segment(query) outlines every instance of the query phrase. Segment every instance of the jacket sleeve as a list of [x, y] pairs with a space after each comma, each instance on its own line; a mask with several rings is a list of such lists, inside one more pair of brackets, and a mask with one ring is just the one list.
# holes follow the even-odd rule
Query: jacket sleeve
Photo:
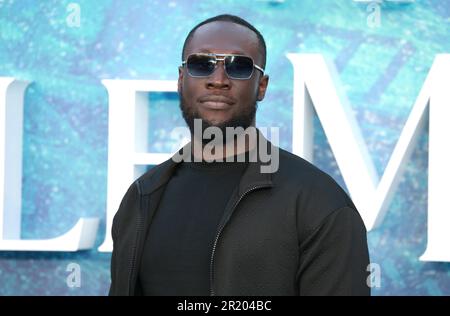
[[139, 198], [138, 193], [136, 182], [134, 182], [129, 188], [122, 200], [118, 210], [114, 216], [111, 231], [113, 243], [113, 249], [111, 258], [110, 271], [111, 283], [108, 295], [111, 296], [123, 295], [123, 285], [118, 279], [123, 279], [125, 271], [119, 267], [119, 260], [123, 260], [124, 253], [120, 253], [120, 247], [118, 247], [120, 240], [121, 236], [120, 232], [120, 228], [124, 223], [124, 219], [131, 207]]
[[347, 205], [331, 213], [323, 219], [318, 227], [314, 229], [300, 245], [300, 263], [298, 273], [299, 291], [301, 295], [370, 295], [370, 287], [366, 284], [368, 275], [367, 268], [369, 260], [365, 226], [358, 212]]
[[[115, 284], [115, 273], [116, 269], [115, 264], [116, 266], [116, 260], [115, 258], [117, 254], [117, 250], [116, 252], [113, 250], [111, 258], [110, 271], [111, 282], [109, 291], [108, 295], [110, 296], [114, 296], [116, 291]], [[112, 236], [113, 242], [114, 245], [114, 240], [116, 240], [116, 235], [114, 231], [114, 229], [115, 227], [113, 223], [111, 232]]]

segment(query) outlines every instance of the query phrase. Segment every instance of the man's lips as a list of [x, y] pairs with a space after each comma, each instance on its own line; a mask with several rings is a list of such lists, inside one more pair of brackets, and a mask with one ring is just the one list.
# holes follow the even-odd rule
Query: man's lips
[[202, 106], [213, 110], [223, 110], [228, 108], [234, 104], [235, 102], [234, 100], [228, 97], [221, 95], [209, 95], [199, 98], [199, 101]]

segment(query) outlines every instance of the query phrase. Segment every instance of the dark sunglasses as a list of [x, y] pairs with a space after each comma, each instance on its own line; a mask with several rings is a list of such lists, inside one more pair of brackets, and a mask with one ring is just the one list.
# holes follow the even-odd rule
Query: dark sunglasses
[[182, 61], [182, 65], [186, 65], [187, 71], [191, 77], [200, 78], [204, 78], [210, 76], [215, 70], [219, 61], [223, 61], [225, 71], [228, 77], [231, 79], [245, 80], [251, 78], [252, 75], [255, 68], [264, 74], [264, 69], [261, 67], [255, 64], [252, 58], [244, 55], [224, 54], [197, 53], [189, 55], [185, 61]]

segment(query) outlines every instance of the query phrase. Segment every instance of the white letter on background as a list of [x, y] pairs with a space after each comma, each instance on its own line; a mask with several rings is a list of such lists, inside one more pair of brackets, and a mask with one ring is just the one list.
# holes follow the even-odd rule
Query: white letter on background
[[[381, 222], [394, 193], [401, 175], [426, 121], [429, 116], [429, 167], [428, 190], [428, 238], [427, 249], [420, 259], [424, 261], [441, 261], [450, 262], [450, 249], [448, 245], [450, 238], [450, 208], [448, 203], [450, 171], [450, 148], [449, 144], [450, 126], [450, 54], [437, 55], [428, 75], [403, 129], [382, 177], [379, 180], [358, 126], [344, 97], [339, 96], [334, 84], [338, 79], [333, 65], [317, 54], [287, 54], [294, 67], [293, 147], [293, 153], [312, 161], [313, 127], [312, 129], [313, 107], [319, 118], [349, 192], [363, 219], [368, 230], [376, 228]], [[413, 218], [405, 220], [417, 220]]]
[[71, 230], [57, 238], [37, 240], [20, 240], [21, 216], [21, 194], [22, 172], [22, 146], [23, 124], [23, 107], [24, 93], [28, 83], [23, 81], [18, 81], [13, 78], [0, 77], [0, 251], [76, 251], [93, 247], [99, 222], [99, 218], [81, 218]]

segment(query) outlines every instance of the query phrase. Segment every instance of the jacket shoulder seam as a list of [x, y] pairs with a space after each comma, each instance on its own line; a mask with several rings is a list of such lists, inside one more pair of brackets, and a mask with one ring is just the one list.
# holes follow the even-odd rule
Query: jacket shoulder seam
[[304, 251], [302, 249], [306, 243], [310, 240], [315, 233], [322, 228], [324, 224], [328, 221], [331, 216], [345, 209], [349, 209], [355, 212], [357, 212], [357, 210], [351, 206], [347, 205], [345, 205], [337, 208], [325, 216], [319, 223], [316, 227], [310, 230], [305, 239], [300, 245], [300, 249], [302, 254]]

